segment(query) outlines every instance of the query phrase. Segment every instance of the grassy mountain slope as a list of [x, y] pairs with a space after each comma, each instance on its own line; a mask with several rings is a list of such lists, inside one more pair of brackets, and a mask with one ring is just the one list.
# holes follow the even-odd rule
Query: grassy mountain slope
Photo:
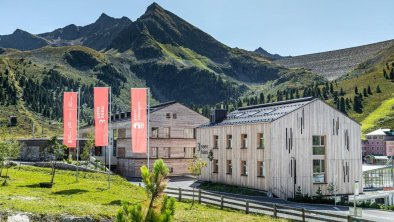
[[[353, 99], [355, 95], [355, 87], [358, 88], [359, 93], [363, 94], [363, 89], [370, 87], [373, 95], [363, 96], [363, 107], [362, 112], [356, 112], [352, 109], [348, 110], [349, 115], [354, 118], [359, 122], [363, 124], [362, 128], [363, 134], [371, 130], [382, 127], [389, 128], [394, 128], [394, 106], [393, 102], [394, 98], [394, 82], [385, 78], [383, 74], [383, 69], [389, 70], [393, 67], [394, 59], [394, 46], [381, 52], [375, 57], [364, 62], [357, 66], [354, 71], [351, 72], [337, 80], [338, 88], [343, 88], [345, 93], [344, 97], [346, 98]], [[377, 93], [377, 86], [381, 88], [381, 93]]]
[[[80, 46], [72, 46], [70, 47], [47, 47], [25, 52], [14, 50], [8, 50], [0, 55], [0, 84], [3, 80], [7, 88], [3, 88], [1, 95], [11, 94], [0, 103], [2, 110], [0, 117], [1, 124], [6, 124], [9, 115], [17, 115], [19, 124], [17, 130], [20, 136], [32, 135], [32, 125], [35, 125], [36, 136], [45, 135], [43, 136], [51, 135], [59, 131], [61, 127], [62, 99], [62, 92], [67, 91], [77, 91], [79, 87], [81, 90], [81, 101], [82, 107], [81, 114], [81, 118], [84, 123], [92, 122], [93, 86], [112, 86], [113, 100], [114, 104], [113, 111], [126, 110], [129, 105], [129, 89], [132, 87], [141, 87], [146, 86], [144, 82], [136, 77], [129, 69], [122, 68], [118, 68], [111, 62], [119, 62], [118, 59], [96, 51], [92, 49]], [[15, 92], [15, 95], [9, 92]]]
[[289, 68], [299, 67], [305, 68], [310, 70], [316, 73], [320, 74], [330, 80], [338, 78], [344, 75], [349, 72], [359, 64], [367, 60], [372, 58], [377, 55], [380, 51], [388, 48], [394, 45], [394, 40], [387, 41], [381, 42], [361, 46], [344, 49], [311, 54], [291, 57], [286, 57], [281, 59], [275, 60], [276, 63]]

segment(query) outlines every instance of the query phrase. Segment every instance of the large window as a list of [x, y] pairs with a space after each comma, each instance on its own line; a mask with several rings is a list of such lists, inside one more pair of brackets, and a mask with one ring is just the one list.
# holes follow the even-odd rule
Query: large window
[[169, 127], [165, 127], [164, 130], [164, 137], [166, 138], [170, 138], [171, 134], [170, 136], [170, 128]]
[[155, 158], [159, 157], [158, 156], [158, 148], [156, 147], [151, 147], [150, 156], [150, 157]]
[[226, 165], [226, 169], [227, 167], [226, 172], [227, 174], [231, 175], [232, 173], [232, 160], [227, 160]]
[[151, 137], [154, 138], [158, 138], [159, 136], [159, 128], [157, 127], [152, 127], [152, 133]]
[[313, 162], [313, 183], [325, 183], [325, 160], [318, 159], [314, 159]]
[[232, 135], [227, 135], [227, 139], [226, 140], [227, 142], [226, 147], [227, 149], [231, 149], [232, 147]]
[[313, 155], [325, 155], [325, 136], [313, 136]]
[[219, 169], [218, 164], [218, 160], [217, 159], [213, 159], [213, 173], [218, 173], [218, 167]]
[[188, 128], [184, 129], [184, 138], [194, 138], [194, 129], [192, 128]]
[[246, 149], [248, 145], [247, 140], [247, 134], [241, 134], [241, 147], [242, 149]]
[[265, 166], [264, 161], [257, 161], [257, 176], [260, 177], [265, 177]]
[[247, 162], [245, 160], [241, 160], [241, 176], [246, 176], [248, 175], [247, 166]]
[[263, 133], [258, 133], [257, 136], [257, 148], [260, 149], [264, 149], [264, 137]]
[[214, 135], [213, 138], [213, 149], [218, 149], [218, 135]]

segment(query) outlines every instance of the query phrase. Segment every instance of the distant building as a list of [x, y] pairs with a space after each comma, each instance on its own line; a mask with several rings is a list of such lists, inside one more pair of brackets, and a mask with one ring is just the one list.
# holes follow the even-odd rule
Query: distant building
[[[48, 152], [47, 149], [50, 139], [48, 138], [31, 138], [27, 139], [23, 139], [17, 140], [21, 143], [22, 149], [21, 147], [20, 160], [23, 161], [29, 161], [33, 162], [42, 161], [46, 161], [50, 160], [51, 156]], [[68, 156], [68, 154], [72, 154], [75, 159], [76, 150], [74, 149], [67, 149], [64, 156]], [[79, 139], [79, 143], [81, 148], [80, 152], [82, 153], [83, 151], [83, 147], [85, 143], [85, 140], [81, 139]], [[59, 137], [58, 141], [61, 145], [63, 142], [63, 138]]]
[[[162, 158], [170, 169], [170, 175], [183, 175], [188, 174], [187, 165], [193, 157], [196, 150], [197, 143], [195, 136], [195, 128], [201, 125], [209, 122], [209, 119], [181, 104], [175, 101], [156, 105], [151, 107], [150, 112], [150, 164], [153, 165], [154, 161]], [[120, 174], [126, 177], [140, 177], [140, 167], [147, 164], [147, 154], [133, 153], [131, 149], [131, 131], [130, 112], [113, 115], [112, 122], [112, 126], [114, 137], [113, 149], [109, 149], [105, 147], [96, 147], [94, 153], [95, 158], [100, 160], [108, 166], [108, 155], [111, 155], [111, 165]], [[86, 138], [89, 132], [93, 132], [93, 126], [89, 126], [81, 129], [82, 138]]]
[[225, 115], [222, 110], [213, 111], [210, 124], [199, 127], [197, 133], [198, 150], [201, 157], [210, 163], [203, 172], [201, 178], [203, 180], [264, 190], [284, 199], [293, 197], [299, 185], [303, 194], [316, 195], [319, 186], [324, 194], [328, 194], [329, 183], [335, 184], [338, 189], [337, 194], [350, 194], [354, 192], [354, 181], [361, 181], [362, 177], [361, 140], [360, 125], [350, 118], [319, 99], [309, 98], [298, 99], [267, 104], [244, 107]]
[[394, 144], [394, 131], [389, 129], [378, 129], [376, 130], [371, 132], [367, 134], [366, 135], [366, 140], [362, 141], [362, 148], [363, 156], [365, 157], [370, 155], [375, 156], [387, 156], [387, 149], [393, 142]]

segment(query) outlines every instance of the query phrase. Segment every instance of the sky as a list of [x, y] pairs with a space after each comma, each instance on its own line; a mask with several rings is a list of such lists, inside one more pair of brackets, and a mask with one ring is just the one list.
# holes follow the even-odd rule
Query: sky
[[[390, 0], [236, 0], [156, 0], [158, 4], [209, 34], [226, 45], [251, 50], [261, 47], [270, 52], [285, 55], [299, 55], [345, 48], [387, 40], [394, 39], [394, 1]], [[0, 0], [0, 35], [9, 34], [18, 28], [36, 34], [50, 31], [71, 24], [86, 25], [95, 21], [103, 12], [113, 17], [120, 17], [125, 16], [134, 21], [144, 13], [146, 9], [153, 1], [142, 0], [29, 0]]]

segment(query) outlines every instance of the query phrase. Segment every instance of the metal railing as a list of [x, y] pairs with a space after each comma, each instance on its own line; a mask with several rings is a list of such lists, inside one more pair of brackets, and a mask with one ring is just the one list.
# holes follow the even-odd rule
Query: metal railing
[[226, 208], [230, 209], [243, 211], [247, 214], [251, 213], [254, 214], [261, 214], [281, 218], [285, 218], [298, 221], [329, 221], [348, 222], [352, 221], [371, 222], [370, 220], [352, 217], [353, 216], [335, 214], [318, 211], [314, 211], [301, 208], [290, 207], [285, 205], [265, 203], [254, 201], [237, 198], [216, 194], [211, 192], [203, 191], [200, 189], [195, 189], [195, 192], [191, 189], [176, 188], [166, 187], [165, 193], [170, 196], [178, 199], [178, 201], [195, 199], [196, 202], [206, 204], [218, 206], [222, 209]]

